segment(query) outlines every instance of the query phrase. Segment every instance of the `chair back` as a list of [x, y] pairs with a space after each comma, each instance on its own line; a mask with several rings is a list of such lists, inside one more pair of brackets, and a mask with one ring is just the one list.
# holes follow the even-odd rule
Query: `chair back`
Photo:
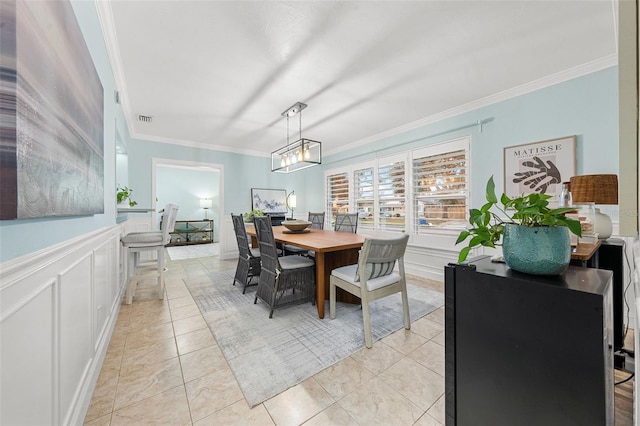
[[176, 223], [179, 206], [174, 204], [167, 204], [164, 209], [161, 221], [162, 225], [163, 245], [169, 244], [171, 239], [171, 234], [175, 229], [175, 223]]
[[317, 213], [315, 213], [309, 212], [308, 217], [308, 221], [311, 222], [310, 228], [320, 229], [324, 229], [325, 212]]
[[276, 275], [276, 272], [280, 270], [276, 245], [271, 222], [270, 216], [256, 216], [254, 219], [254, 224], [259, 245], [261, 257], [261, 270], [266, 271], [271, 274]]
[[248, 259], [251, 255], [248, 236], [247, 235], [244, 220], [242, 214], [238, 215], [231, 214], [233, 224], [239, 251], [239, 256], [244, 259]]
[[358, 213], [343, 214], [345, 213], [340, 213], [336, 215], [334, 231], [357, 233], [358, 217]]
[[377, 277], [390, 274], [392, 272], [397, 260], [399, 266], [400, 276], [404, 278], [404, 264], [403, 260], [409, 237], [407, 234], [400, 237], [392, 239], [365, 239], [364, 243], [359, 255], [358, 266], [358, 271], [367, 270], [367, 279], [377, 278]]

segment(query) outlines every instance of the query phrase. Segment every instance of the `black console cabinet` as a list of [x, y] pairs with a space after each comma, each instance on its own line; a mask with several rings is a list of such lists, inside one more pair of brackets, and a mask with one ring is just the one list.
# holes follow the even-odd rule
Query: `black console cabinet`
[[464, 265], [445, 266], [446, 426], [509, 425], [581, 425], [613, 425], [614, 406], [612, 312], [612, 272], [598, 269], [571, 267], [561, 276], [541, 277], [512, 271], [504, 264], [492, 263], [489, 257], [479, 257]]
[[613, 329], [614, 337], [614, 350], [617, 351], [624, 347], [624, 309], [623, 305], [624, 293], [624, 263], [624, 242], [619, 239], [608, 239], [602, 241], [598, 253], [598, 263], [597, 268], [608, 270], [613, 272], [613, 317], [614, 325]]

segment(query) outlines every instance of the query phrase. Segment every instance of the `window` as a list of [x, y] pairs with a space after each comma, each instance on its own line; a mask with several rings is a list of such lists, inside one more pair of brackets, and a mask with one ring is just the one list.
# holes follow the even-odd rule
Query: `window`
[[354, 200], [355, 210], [358, 214], [358, 229], [362, 231], [367, 230], [372, 231], [375, 226], [374, 219], [375, 205], [374, 170], [373, 166], [366, 168], [353, 171], [354, 193]]
[[469, 137], [427, 146], [411, 151], [330, 171], [326, 175], [327, 210], [329, 223], [333, 222], [336, 213], [355, 211], [359, 214], [358, 230], [370, 234], [378, 235], [410, 232], [413, 242], [421, 242], [422, 236], [438, 229], [450, 229], [457, 232], [466, 226], [467, 200], [469, 195], [468, 183]]
[[347, 172], [343, 172], [327, 176], [326, 180], [327, 184], [326, 191], [326, 221], [325, 225], [334, 223], [336, 214], [339, 213], [349, 213], [349, 181]]
[[456, 141], [429, 147], [412, 152], [412, 158], [413, 194], [412, 199], [415, 234], [420, 235], [433, 228], [460, 228], [465, 226], [466, 218], [468, 191], [468, 176], [467, 172], [468, 152], [468, 141], [466, 140]]
[[378, 191], [377, 191], [379, 207], [379, 229], [386, 231], [401, 232], [405, 231], [405, 190], [406, 186], [405, 177], [405, 161], [392, 161], [378, 165]]

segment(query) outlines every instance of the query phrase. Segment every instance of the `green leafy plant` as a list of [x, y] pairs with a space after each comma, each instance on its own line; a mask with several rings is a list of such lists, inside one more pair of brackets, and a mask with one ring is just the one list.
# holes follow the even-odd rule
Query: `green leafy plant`
[[255, 216], [265, 216], [264, 210], [254, 209], [252, 211], [245, 213], [244, 214], [244, 221], [248, 223], [253, 223], [253, 220]]
[[[486, 186], [486, 203], [479, 209], [470, 209], [469, 223], [471, 227], [461, 232], [456, 241], [456, 245], [470, 238], [467, 246], [459, 252], [458, 262], [464, 262], [472, 248], [482, 246], [494, 248], [501, 245], [500, 241], [505, 229], [505, 224], [513, 224], [532, 227], [537, 226], [565, 226], [577, 236], [581, 236], [581, 225], [579, 221], [566, 217], [566, 213], [575, 210], [571, 208], [549, 208], [549, 200], [553, 197], [547, 194], [533, 193], [512, 198], [503, 193], [499, 204], [495, 192], [495, 184], [492, 175]], [[505, 221], [492, 210], [495, 208], [508, 219]]]
[[131, 197], [133, 190], [129, 188], [126, 186], [118, 186], [117, 189], [117, 203], [120, 204], [127, 200], [130, 207], [134, 207], [137, 203], [138, 202], [132, 200]]

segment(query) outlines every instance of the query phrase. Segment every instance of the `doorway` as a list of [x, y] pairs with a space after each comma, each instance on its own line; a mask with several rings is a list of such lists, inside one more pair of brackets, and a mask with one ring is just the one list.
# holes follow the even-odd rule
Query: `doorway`
[[[223, 239], [224, 226], [221, 226], [220, 220], [224, 213], [223, 174], [223, 165], [217, 164], [154, 158], [152, 162], [152, 188], [154, 211], [157, 212], [170, 202], [179, 206], [176, 230], [195, 229], [202, 229], [203, 232], [192, 232], [177, 233], [172, 236], [172, 242], [168, 248], [171, 257], [178, 257], [182, 259], [191, 257], [218, 256], [220, 243]], [[154, 219], [154, 223], [159, 226], [160, 216], [158, 213]]]

